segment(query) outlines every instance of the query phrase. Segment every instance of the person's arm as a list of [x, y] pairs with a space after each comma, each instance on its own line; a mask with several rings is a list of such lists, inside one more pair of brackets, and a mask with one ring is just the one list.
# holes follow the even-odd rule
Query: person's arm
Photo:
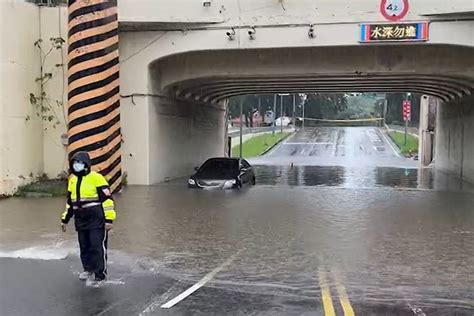
[[115, 206], [111, 191], [108, 183], [106, 179], [102, 175], [98, 174], [96, 186], [99, 197], [101, 203], [104, 211], [105, 221], [109, 228], [110, 228], [116, 218]]
[[64, 231], [66, 230], [66, 226], [69, 222], [69, 221], [74, 214], [72, 206], [71, 196], [71, 192], [69, 190], [68, 192], [65, 210], [62, 214], [61, 216], [62, 230]]

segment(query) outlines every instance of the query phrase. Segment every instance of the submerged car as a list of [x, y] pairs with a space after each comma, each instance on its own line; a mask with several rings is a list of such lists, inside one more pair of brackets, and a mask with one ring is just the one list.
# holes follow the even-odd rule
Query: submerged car
[[188, 181], [188, 187], [192, 188], [211, 189], [236, 189], [246, 185], [255, 185], [256, 179], [253, 167], [244, 159], [234, 158], [211, 158], [204, 163], [200, 168], [196, 168], [196, 172]]

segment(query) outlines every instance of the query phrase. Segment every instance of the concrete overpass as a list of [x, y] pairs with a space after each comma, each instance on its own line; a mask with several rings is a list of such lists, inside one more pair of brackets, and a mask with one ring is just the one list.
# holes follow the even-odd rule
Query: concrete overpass
[[[62, 124], [54, 129], [36, 117], [29, 101], [29, 93], [38, 90], [36, 79], [40, 69], [39, 56], [31, 45], [39, 38], [66, 37], [68, 29], [75, 28], [69, 38], [70, 50], [80, 48], [81, 52], [70, 52], [69, 58], [80, 57], [77, 65], [69, 72], [80, 72], [86, 62], [80, 56], [101, 49], [106, 53], [96, 65], [109, 64], [117, 58], [115, 25], [118, 19], [120, 62], [95, 77], [83, 78], [70, 86], [69, 120], [81, 117], [86, 130], [77, 127], [69, 129], [70, 151], [93, 147], [99, 163], [97, 167], [119, 182], [121, 168], [127, 173], [130, 184], [151, 184], [190, 173], [193, 167], [209, 156], [224, 154], [226, 100], [231, 96], [254, 93], [293, 92], [356, 92], [367, 91], [424, 93], [442, 102], [438, 112], [436, 167], [474, 182], [474, 147], [469, 140], [473, 130], [472, 93], [474, 85], [474, 8], [472, 2], [463, 0], [443, 1], [419, 0], [410, 2], [409, 12], [399, 23], [429, 22], [429, 34], [425, 41], [407, 42], [361, 43], [361, 23], [388, 23], [380, 11], [380, 0], [337, 1], [288, 0], [211, 0], [208, 7], [198, 0], [118, 0], [117, 6], [110, 0], [71, 1], [69, 27], [66, 7], [39, 7], [23, 0], [10, 0], [0, 3], [1, 34], [7, 44], [0, 51], [2, 88], [0, 100], [0, 193], [7, 192], [43, 173], [53, 177], [66, 168], [64, 161], [65, 149], [61, 144], [61, 135], [66, 132], [66, 120], [58, 115]], [[46, 88], [51, 99], [63, 100], [67, 99], [67, 73], [53, 65], [64, 65], [68, 55], [68, 49], [52, 53], [45, 66], [54, 69], [54, 75]], [[112, 102], [100, 125], [87, 118], [97, 115], [95, 107], [78, 111], [78, 103], [94, 97], [96, 90], [81, 91], [83, 86], [89, 89], [99, 86], [104, 96], [110, 96], [104, 103]], [[118, 107], [117, 72], [120, 67], [120, 107]], [[32, 20], [42, 27], [34, 30], [29, 26]], [[9, 29], [15, 29], [23, 35], [20, 40]], [[82, 26], [89, 28], [87, 32], [79, 32]]]
[[[132, 1], [120, 0], [119, 4], [121, 68], [121, 94], [126, 97], [121, 106], [124, 138], [124, 167], [132, 183], [156, 183], [166, 178], [185, 175], [208, 155], [222, 155], [224, 151], [224, 119], [226, 99], [236, 95], [262, 93], [315, 92], [417, 92], [437, 98], [443, 102], [438, 118], [437, 167], [474, 181], [474, 172], [469, 171], [468, 144], [462, 139], [468, 139], [469, 129], [460, 130], [460, 122], [470, 123], [469, 111], [474, 83], [473, 47], [474, 43], [474, 7], [465, 1], [442, 2], [424, 1], [413, 2], [408, 15], [402, 22], [429, 21], [429, 40], [419, 43], [360, 43], [359, 23], [364, 22], [381, 23], [387, 22], [379, 11], [380, 1], [297, 1], [212, 1], [210, 7], [204, 7], [200, 1], [182, 1], [180, 6], [162, 1], [159, 6], [155, 1]], [[308, 36], [311, 28], [315, 36]]]

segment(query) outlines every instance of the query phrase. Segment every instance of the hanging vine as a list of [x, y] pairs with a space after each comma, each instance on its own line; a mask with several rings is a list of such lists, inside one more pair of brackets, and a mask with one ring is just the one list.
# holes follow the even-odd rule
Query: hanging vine
[[[61, 37], [51, 37], [47, 49], [44, 48], [42, 39], [38, 39], [33, 45], [39, 50], [41, 62], [40, 67], [40, 76], [35, 79], [35, 82], [39, 84], [39, 94], [34, 93], [30, 93], [29, 98], [31, 104], [34, 108], [36, 112], [36, 116], [46, 122], [51, 123], [52, 127], [55, 128], [62, 123], [60, 117], [57, 113], [57, 110], [61, 110], [64, 116], [64, 104], [63, 99], [55, 99], [49, 96], [46, 89], [48, 82], [52, 80], [54, 75], [54, 69], [63, 67], [65, 66], [61, 63], [56, 64], [49, 69], [45, 70], [47, 60], [54, 51], [61, 50], [66, 41]], [[31, 120], [29, 114], [26, 118], [27, 121]]]

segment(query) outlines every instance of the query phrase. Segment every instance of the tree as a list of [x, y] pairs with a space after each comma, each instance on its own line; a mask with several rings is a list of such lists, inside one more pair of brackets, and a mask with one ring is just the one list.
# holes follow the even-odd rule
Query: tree
[[[389, 124], [395, 124], [402, 125], [404, 124], [402, 106], [403, 102], [407, 97], [407, 93], [387, 93], [386, 97], [387, 99], [387, 109], [386, 122]], [[411, 102], [411, 125], [417, 125], [419, 121], [420, 110], [420, 106], [421, 94], [412, 94], [410, 98]]]
[[309, 118], [326, 119], [336, 119], [338, 113], [347, 110], [348, 105], [347, 98], [346, 94], [320, 94], [308, 94], [308, 96], [305, 105], [305, 117]]
[[239, 96], [230, 98], [229, 103], [229, 112], [231, 117], [234, 118], [239, 117], [240, 113], [240, 103], [243, 102], [243, 114], [245, 118], [245, 123], [246, 127], [253, 127], [253, 115], [252, 115], [257, 108], [258, 103], [258, 99], [253, 95], [247, 95], [243, 96]]

